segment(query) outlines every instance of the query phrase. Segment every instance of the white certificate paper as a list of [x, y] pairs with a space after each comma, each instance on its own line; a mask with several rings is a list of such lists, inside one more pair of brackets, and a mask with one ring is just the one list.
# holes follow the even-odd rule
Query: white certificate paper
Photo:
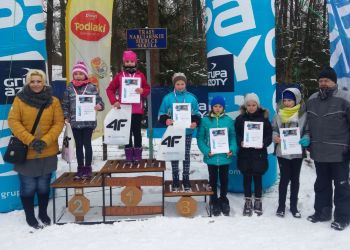
[[136, 89], [141, 87], [141, 78], [135, 77], [122, 77], [122, 89], [121, 102], [124, 103], [140, 103], [141, 99], [139, 94], [135, 92]]
[[281, 128], [280, 130], [281, 144], [281, 151], [282, 155], [301, 154], [302, 154], [302, 148], [300, 144], [299, 145], [300, 137], [300, 130], [297, 126], [293, 128]]
[[262, 148], [263, 146], [263, 122], [251, 122], [245, 121], [244, 126], [244, 138], [243, 143], [244, 147], [250, 148], [248, 147], [255, 148]]
[[174, 123], [173, 125], [177, 127], [181, 127], [190, 128], [191, 122], [191, 103], [173, 103], [173, 119]]
[[228, 132], [227, 128], [211, 128], [209, 132], [210, 132], [210, 144], [211, 152], [212, 154], [227, 153], [229, 152]]
[[76, 121], [95, 121], [96, 119], [96, 112], [94, 108], [95, 108], [96, 104], [96, 96], [94, 95], [77, 95], [76, 98]]

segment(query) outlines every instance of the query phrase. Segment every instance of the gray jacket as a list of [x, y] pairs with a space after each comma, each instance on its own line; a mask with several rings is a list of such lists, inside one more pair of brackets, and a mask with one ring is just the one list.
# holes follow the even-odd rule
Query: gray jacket
[[62, 106], [64, 114], [65, 119], [69, 118], [70, 122], [72, 128], [96, 128], [98, 122], [94, 121], [76, 121], [76, 96], [75, 89], [76, 90], [78, 95], [96, 95], [96, 104], [100, 104], [102, 107], [102, 111], [104, 108], [104, 103], [102, 99], [98, 93], [96, 86], [91, 83], [89, 83], [86, 85], [74, 88], [73, 84], [69, 83], [64, 93], [63, 101], [62, 102]]
[[339, 89], [335, 89], [330, 96], [323, 100], [319, 97], [319, 93], [315, 93], [308, 99], [306, 109], [307, 107], [307, 121], [311, 140], [310, 151], [312, 159], [318, 162], [341, 162], [349, 158], [350, 125], [350, 96], [348, 92]]

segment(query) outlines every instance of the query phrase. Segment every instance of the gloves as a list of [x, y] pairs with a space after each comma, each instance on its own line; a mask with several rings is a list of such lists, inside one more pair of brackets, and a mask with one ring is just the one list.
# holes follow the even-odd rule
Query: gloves
[[307, 135], [305, 135], [299, 140], [299, 144], [303, 147], [308, 147], [310, 144], [310, 137]]
[[32, 148], [38, 153], [40, 154], [41, 153], [43, 149], [47, 147], [47, 144], [43, 141], [39, 139], [35, 139], [31, 144]]

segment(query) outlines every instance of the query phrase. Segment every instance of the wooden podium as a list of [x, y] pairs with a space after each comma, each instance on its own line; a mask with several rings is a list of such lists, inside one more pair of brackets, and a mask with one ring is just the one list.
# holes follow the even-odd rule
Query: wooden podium
[[[164, 215], [164, 185], [163, 187], [164, 180], [165, 162], [156, 160], [143, 160], [137, 163], [131, 163], [124, 160], [108, 160], [104, 166], [100, 171], [103, 177], [102, 179], [103, 197], [103, 222], [106, 222], [106, 216], [128, 216], [145, 215], [160, 214]], [[162, 187], [161, 198], [161, 205], [157, 206], [137, 206], [142, 199], [142, 186], [158, 186]], [[121, 200], [125, 206], [112, 206], [112, 187], [120, 186], [125, 187], [121, 194]], [[112, 175], [120, 174], [124, 174], [126, 173], [139, 173], [144, 175], [133, 177], [115, 177]], [[110, 188], [109, 206], [106, 205], [105, 196], [105, 190], [106, 186]], [[154, 173], [160, 172], [162, 176], [149, 175], [153, 172]]]

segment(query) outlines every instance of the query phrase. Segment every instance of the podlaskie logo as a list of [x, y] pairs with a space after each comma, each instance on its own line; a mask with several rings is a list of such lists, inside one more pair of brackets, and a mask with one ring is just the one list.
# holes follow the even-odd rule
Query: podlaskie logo
[[105, 17], [96, 11], [91, 10], [87, 10], [79, 13], [72, 19], [71, 24], [71, 29], [74, 34], [78, 37], [83, 40], [92, 41], [98, 41], [108, 34], [110, 29], [109, 23]]

